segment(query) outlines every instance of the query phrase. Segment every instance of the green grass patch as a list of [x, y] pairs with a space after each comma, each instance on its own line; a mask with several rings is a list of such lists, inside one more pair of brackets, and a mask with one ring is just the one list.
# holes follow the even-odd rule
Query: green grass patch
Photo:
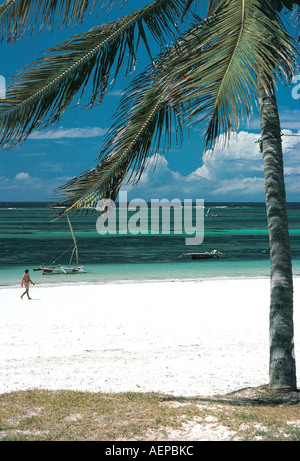
[[67, 441], [170, 440], [186, 439], [189, 430], [193, 431], [194, 440], [203, 440], [210, 436], [212, 440], [271, 440], [300, 441], [300, 404], [283, 404], [253, 405], [239, 401], [228, 403], [221, 400], [176, 397], [150, 393], [127, 393], [109, 394], [68, 391], [53, 391], [31, 390], [0, 395], [0, 441]]

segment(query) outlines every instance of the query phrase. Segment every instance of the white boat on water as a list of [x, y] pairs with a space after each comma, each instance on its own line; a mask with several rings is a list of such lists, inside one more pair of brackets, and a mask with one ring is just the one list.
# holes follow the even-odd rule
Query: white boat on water
[[43, 266], [39, 266], [41, 267], [33, 270], [42, 270], [43, 275], [65, 274], [69, 274], [86, 273], [83, 266], [72, 267], [66, 266], [57, 265], [55, 266], [49, 266], [47, 267]]
[[218, 257], [223, 254], [222, 252], [215, 250], [211, 250], [213, 251], [208, 251], [196, 253], [183, 253], [178, 257], [181, 258], [185, 257], [189, 257], [192, 259], [207, 259], [214, 258]]
[[[68, 266], [55, 265], [55, 260], [51, 265], [47, 266], [43, 264], [33, 271], [37, 271], [41, 270], [43, 275], [67, 274], [86, 273], [83, 266], [79, 266], [79, 259], [77, 241], [68, 215], [66, 215], [69, 225], [73, 240], [74, 245]], [[70, 266], [75, 252], [76, 254], [76, 259], [77, 265], [74, 267]], [[59, 256], [56, 260], [60, 258]]]

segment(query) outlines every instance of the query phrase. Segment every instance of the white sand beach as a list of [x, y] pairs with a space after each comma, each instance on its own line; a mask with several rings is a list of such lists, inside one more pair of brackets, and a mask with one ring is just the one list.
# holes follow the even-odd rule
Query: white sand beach
[[[268, 352], [269, 279], [243, 279], [97, 284], [36, 285], [30, 288], [32, 300], [19, 299], [23, 290], [19, 287], [1, 287], [0, 292], [0, 340], [1, 344], [0, 371], [0, 393], [36, 388], [53, 390], [66, 389], [99, 392], [120, 392], [124, 391], [143, 392], [153, 391], [180, 396], [215, 395], [268, 383]], [[300, 362], [300, 278], [296, 278], [294, 284], [295, 311], [294, 315], [296, 360], [298, 367]]]

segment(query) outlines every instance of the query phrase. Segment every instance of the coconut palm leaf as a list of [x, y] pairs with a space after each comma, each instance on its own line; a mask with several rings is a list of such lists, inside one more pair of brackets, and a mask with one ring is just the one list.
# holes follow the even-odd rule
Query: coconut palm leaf
[[215, 13], [220, 7], [224, 6], [225, 3], [229, 1], [227, 0], [208, 0], [208, 14], [211, 15]]
[[291, 27], [296, 38], [299, 43], [300, 39], [300, 0], [297, 0], [289, 2], [292, 4], [288, 9], [287, 13], [289, 16]]
[[158, 40], [162, 39], [166, 31], [174, 33], [173, 22], [182, 15], [184, 0], [156, 0], [147, 6], [114, 22], [104, 24], [86, 33], [76, 35], [70, 39], [47, 51], [47, 55], [35, 61], [16, 77], [13, 85], [7, 89], [7, 98], [0, 100], [0, 145], [6, 148], [10, 148], [28, 137], [31, 132], [40, 127], [47, 128], [57, 121], [80, 90], [82, 94], [93, 75], [92, 93], [90, 99], [90, 105], [101, 102], [106, 91], [113, 64], [115, 78], [127, 56], [127, 68], [131, 69], [136, 60], [135, 53], [139, 35], [146, 41], [145, 26], [149, 30], [154, 38]]
[[[188, 111], [184, 120], [192, 120], [192, 125], [209, 121], [205, 134], [206, 149], [214, 148], [217, 139], [222, 134], [227, 141], [231, 130], [237, 130], [240, 122], [244, 118], [249, 118], [252, 112], [252, 105], [257, 93], [256, 76], [266, 81], [266, 77], [275, 78], [275, 70], [290, 81], [293, 75], [295, 63], [295, 49], [292, 38], [285, 31], [271, 2], [256, 0], [249, 0], [237, 1], [232, 0], [221, 10], [209, 37], [204, 29], [200, 29], [200, 35], [196, 29], [188, 46], [194, 52], [182, 51], [185, 60], [173, 64], [169, 60], [169, 66], [181, 67], [183, 79], [177, 83], [175, 88], [176, 96], [184, 104], [189, 101]], [[190, 70], [190, 63], [194, 62], [194, 68]], [[185, 68], [188, 72], [188, 78], [185, 74]], [[187, 83], [190, 90], [187, 94]]]
[[215, 14], [196, 26], [185, 35], [157, 61], [155, 69], [150, 69], [134, 81], [128, 92], [122, 99], [115, 124], [109, 132], [102, 153], [100, 164], [95, 168], [74, 179], [59, 190], [66, 199], [64, 203], [68, 211], [75, 208], [80, 209], [95, 205], [99, 199], [110, 196], [114, 192], [114, 184], [118, 183], [134, 170], [138, 173], [133, 179], [137, 181], [146, 166], [150, 154], [161, 149], [160, 142], [164, 132], [170, 141], [173, 121], [180, 130], [183, 116], [186, 121], [205, 124], [206, 149], [214, 148], [221, 134], [228, 140], [232, 128], [236, 129], [241, 118], [250, 116], [257, 89], [255, 76], [259, 74], [259, 79], [264, 83], [270, 78], [274, 80], [275, 67], [286, 78], [292, 77], [294, 56], [291, 39], [282, 27], [270, 3], [265, 10], [265, 3], [258, 0], [232, 0]]
[[[272, 9], [277, 10], [275, 11], [280, 12], [284, 7], [288, 10], [292, 10], [295, 6], [300, 4], [300, 0], [272, 0]], [[208, 0], [208, 15], [211, 15], [217, 11], [217, 9], [223, 6], [231, 0]]]
[[182, 17], [184, 17], [188, 11], [192, 6], [194, 4], [199, 2], [199, 0], [187, 0], [186, 3], [183, 13]]
[[[225, 2], [230, 0], [207, 0], [205, 3], [206, 3], [207, 11], [207, 15], [208, 17], [215, 13], [217, 9], [221, 7]], [[204, 3], [199, 0], [186, 0], [186, 3], [183, 14], [183, 18], [192, 7], [199, 3]]]
[[10, 42], [15, 41], [28, 32], [34, 33], [37, 26], [39, 23], [39, 30], [45, 29], [51, 32], [54, 25], [64, 28], [74, 26], [79, 23], [83, 22], [84, 18], [95, 10], [96, 6], [101, 10], [107, 9], [109, 13], [115, 5], [122, 7], [128, 0], [28, 0], [6, 0], [0, 6], [0, 39]]
[[50, 31], [55, 23], [59, 26], [65, 27], [75, 25], [83, 20], [86, 15], [92, 12], [99, 0], [7, 0], [0, 5], [0, 34], [1, 40], [14, 41], [21, 37], [25, 33], [29, 31], [33, 33], [37, 25]]
[[150, 66], [146, 71], [133, 81], [127, 92], [122, 99], [115, 124], [108, 134], [100, 158], [100, 163], [94, 168], [83, 173], [58, 190], [59, 200], [64, 199], [60, 204], [68, 208], [66, 213], [75, 208], [79, 210], [95, 207], [101, 198], [115, 198], [122, 183], [127, 175], [138, 169], [139, 178], [147, 164], [150, 154], [160, 147], [162, 138], [165, 146], [169, 146], [171, 139], [171, 129], [175, 127], [179, 141], [181, 131], [180, 108], [170, 106], [168, 94], [172, 89], [169, 78], [159, 79], [159, 69]]

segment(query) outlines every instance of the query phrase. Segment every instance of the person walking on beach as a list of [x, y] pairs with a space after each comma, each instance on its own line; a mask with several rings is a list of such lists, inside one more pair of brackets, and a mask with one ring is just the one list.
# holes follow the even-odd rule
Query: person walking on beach
[[30, 280], [29, 271], [30, 270], [26, 269], [24, 274], [22, 278], [21, 285], [21, 287], [25, 286], [25, 290], [23, 294], [21, 295], [21, 299], [23, 299], [23, 297], [26, 293], [29, 300], [30, 299], [31, 299], [29, 295], [29, 286], [31, 282], [34, 286], [35, 285], [31, 279]]

